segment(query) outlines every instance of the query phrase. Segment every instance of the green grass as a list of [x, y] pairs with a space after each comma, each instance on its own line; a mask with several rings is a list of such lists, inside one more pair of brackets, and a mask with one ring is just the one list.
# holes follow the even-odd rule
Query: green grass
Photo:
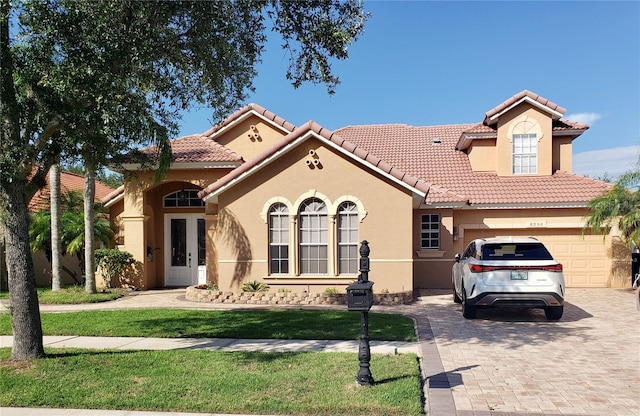
[[372, 355], [371, 370], [376, 383], [373, 387], [357, 388], [354, 381], [358, 368], [357, 355], [348, 353], [279, 353], [192, 351], [119, 351], [47, 350], [48, 358], [24, 362], [9, 362], [10, 349], [0, 349], [0, 402], [2, 406], [167, 411], [190, 412], [304, 415], [421, 415], [421, 395], [420, 378], [415, 355]]
[[[87, 311], [61, 313], [41, 313], [43, 331], [45, 335], [115, 336], [181, 338], [186, 337], [304, 339], [357, 339], [360, 334], [360, 313], [343, 311], [297, 310], [286, 309], [268, 310], [195, 310], [169, 309], [141, 309], [137, 310]], [[397, 315], [369, 313], [369, 334], [371, 339], [378, 340], [416, 341], [413, 321], [409, 318]], [[12, 332], [9, 314], [3, 312], [0, 316], [0, 335], [10, 335]]]
[[[87, 294], [82, 286], [68, 286], [59, 291], [53, 291], [49, 288], [37, 288], [39, 303], [42, 304], [74, 304], [93, 303], [111, 301], [119, 298], [125, 295], [128, 291], [124, 290], [113, 289], [107, 292], [101, 292], [93, 294]], [[9, 292], [5, 291], [0, 293], [0, 299], [9, 299]]]

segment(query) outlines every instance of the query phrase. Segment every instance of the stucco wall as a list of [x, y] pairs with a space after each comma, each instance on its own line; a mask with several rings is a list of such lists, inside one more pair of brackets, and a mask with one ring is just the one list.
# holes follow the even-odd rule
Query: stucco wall
[[477, 139], [472, 141], [472, 145], [468, 151], [469, 160], [473, 170], [479, 172], [495, 172], [496, 170], [497, 162], [496, 139]]
[[[314, 196], [325, 201], [331, 214], [342, 199], [352, 200], [365, 209], [366, 214], [359, 225], [359, 241], [369, 240], [371, 251], [371, 272], [368, 278], [375, 282], [374, 291], [386, 290], [393, 292], [412, 290], [412, 199], [410, 193], [399, 185], [386, 183], [379, 174], [362, 171], [362, 166], [322, 144], [319, 140], [309, 139], [246, 180], [219, 196], [219, 212], [213, 257], [217, 258], [219, 266], [218, 285], [223, 290], [236, 290], [245, 281], [264, 280], [274, 288], [283, 287], [317, 292], [332, 286], [340, 290], [356, 279], [358, 275], [336, 276], [313, 275], [297, 276], [293, 273], [295, 269], [295, 255], [290, 253], [290, 275], [268, 275], [268, 227], [265, 214], [274, 197], [288, 205], [290, 214], [295, 213], [303, 199]], [[310, 157], [309, 150], [315, 150], [313, 158], [319, 160], [319, 165], [308, 166], [306, 162]], [[291, 248], [296, 249], [296, 245], [292, 243]]]
[[[137, 262], [134, 272], [129, 274], [127, 284], [140, 289], [148, 289], [164, 286], [164, 257], [162, 249], [164, 245], [164, 213], [204, 213], [206, 208], [163, 208], [163, 196], [184, 189], [201, 189], [227, 173], [230, 169], [184, 169], [170, 171], [160, 184], [154, 184], [155, 172], [140, 172], [125, 178], [125, 195], [121, 205], [114, 206], [110, 212], [111, 218], [121, 226], [122, 244], [122, 249], [131, 253]], [[150, 248], [153, 256], [147, 257]]]
[[509, 176], [513, 175], [512, 139], [513, 129], [515, 126], [524, 121], [530, 122], [538, 125], [533, 127], [532, 132], [538, 133], [538, 175], [552, 175], [552, 121], [548, 114], [542, 112], [529, 104], [523, 104], [505, 114], [499, 120], [496, 152], [497, 167], [496, 171], [499, 176]]
[[249, 160], [285, 136], [287, 132], [275, 127], [256, 116], [252, 116], [231, 126], [215, 139], [220, 144], [242, 156], [244, 160]]

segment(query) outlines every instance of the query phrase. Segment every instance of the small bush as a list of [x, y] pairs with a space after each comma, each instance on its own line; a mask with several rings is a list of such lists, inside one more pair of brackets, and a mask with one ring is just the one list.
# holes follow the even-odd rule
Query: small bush
[[255, 281], [244, 283], [241, 289], [244, 292], [265, 292], [269, 290], [269, 286], [265, 283], [254, 280]]
[[135, 263], [135, 260], [130, 252], [122, 251], [115, 249], [97, 249], [95, 253], [96, 266], [102, 271], [106, 289], [110, 289], [112, 278], [121, 274], [124, 268]]
[[338, 290], [334, 287], [330, 287], [332, 288], [326, 288], [324, 292], [326, 293], [324, 294], [337, 294], [338, 292]]

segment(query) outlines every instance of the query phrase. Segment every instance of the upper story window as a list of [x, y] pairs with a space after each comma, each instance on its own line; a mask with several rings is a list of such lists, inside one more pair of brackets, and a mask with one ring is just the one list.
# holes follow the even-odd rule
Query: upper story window
[[316, 198], [312, 198], [303, 202], [299, 211], [299, 250], [300, 256], [299, 261], [301, 274], [326, 274], [328, 269], [328, 211], [326, 205], [322, 200]]
[[338, 251], [338, 274], [357, 274], [358, 270], [358, 225], [359, 221], [358, 216], [358, 209], [355, 203], [349, 201], [343, 203], [339, 206], [337, 219]]
[[289, 213], [287, 207], [281, 203], [275, 203], [269, 211], [269, 248], [270, 274], [285, 274], [289, 273]]
[[538, 170], [537, 162], [538, 154], [538, 141], [537, 134], [527, 133], [525, 134], [513, 134], [512, 140], [513, 144], [513, 174], [536, 174]]
[[184, 190], [177, 191], [168, 195], [163, 198], [163, 205], [165, 208], [184, 207], [204, 207], [205, 203], [198, 196], [198, 190]]
[[440, 249], [440, 214], [423, 214], [421, 217], [421, 249]]

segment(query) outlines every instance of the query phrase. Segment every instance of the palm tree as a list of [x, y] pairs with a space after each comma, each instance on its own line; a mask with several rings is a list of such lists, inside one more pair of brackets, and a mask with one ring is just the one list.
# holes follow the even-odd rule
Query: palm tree
[[60, 207], [60, 164], [53, 164], [50, 170], [50, 201], [51, 223], [51, 258], [50, 260], [52, 268], [52, 291], [57, 291], [62, 289], [61, 281], [62, 251], [61, 252], [60, 236], [61, 220], [60, 216], [61, 212]]
[[[61, 201], [61, 207], [63, 212], [61, 216], [61, 230], [60, 234], [61, 250], [70, 255], [74, 255], [78, 258], [80, 270], [85, 273], [85, 226], [82, 194], [76, 190], [63, 194]], [[51, 216], [48, 211], [42, 210], [33, 214], [30, 229], [31, 247], [32, 251], [44, 251], [49, 261], [51, 261]], [[96, 240], [108, 246], [113, 238], [114, 232], [113, 227], [108, 219], [102, 204], [96, 203], [93, 207], [96, 215], [93, 225], [93, 230]], [[68, 273], [80, 284], [71, 271], [65, 268], [63, 269]]]
[[583, 230], [590, 229], [597, 233], [608, 234], [611, 228], [616, 224], [620, 231], [622, 240], [630, 247], [635, 244], [636, 248], [640, 246], [640, 154], [635, 168], [620, 176], [610, 190], [603, 195], [589, 202], [588, 206], [591, 214], [586, 223]]

